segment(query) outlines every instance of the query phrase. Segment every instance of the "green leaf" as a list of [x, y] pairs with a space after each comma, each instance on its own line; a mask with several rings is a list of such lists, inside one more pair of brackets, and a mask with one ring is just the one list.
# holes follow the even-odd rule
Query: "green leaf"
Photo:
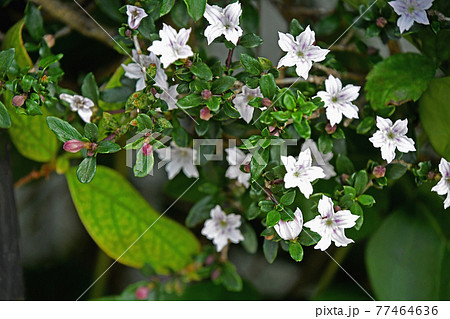
[[432, 61], [428, 58], [418, 54], [412, 53], [405, 53], [392, 56], [376, 64], [374, 68], [368, 73], [365, 89], [369, 101], [374, 110], [382, 109], [389, 105], [399, 105], [411, 100], [416, 101], [420, 98], [423, 92], [427, 89], [429, 82], [433, 79], [436, 69]]
[[205, 11], [206, 7], [207, 0], [184, 0], [185, 3], [187, 7], [187, 11], [194, 21], [198, 21], [203, 15]]
[[263, 248], [264, 255], [268, 263], [272, 264], [273, 262], [276, 258], [278, 250], [278, 243], [272, 240], [270, 240], [264, 239]]
[[121, 149], [120, 145], [110, 141], [101, 141], [98, 143], [97, 152], [100, 153], [115, 153], [121, 150]]
[[212, 195], [208, 195], [196, 203], [190, 210], [187, 217], [185, 222], [187, 227], [192, 228], [196, 226], [204, 221], [210, 217], [210, 211], [214, 208], [215, 204], [214, 200]]
[[247, 54], [243, 53], [240, 55], [240, 59], [241, 63], [246, 71], [253, 75], [259, 76], [263, 71], [263, 69], [260, 62], [255, 58]]
[[364, 170], [360, 170], [356, 175], [354, 186], [357, 195], [361, 194], [364, 190], [366, 187], [368, 183], [368, 175], [366, 171]]
[[232, 291], [241, 291], [243, 286], [241, 277], [239, 275], [236, 270], [236, 267], [232, 264], [229, 262], [227, 262], [222, 265], [220, 279], [223, 284], [227, 290]]
[[189, 22], [189, 17], [186, 6], [180, 1], [176, 1], [175, 4], [170, 13], [170, 15], [173, 21], [177, 26], [181, 28], [183, 27], [187, 27]]
[[170, 11], [174, 5], [175, 1], [176, 0], [162, 0], [160, 8], [160, 16], [162, 16], [170, 12]]
[[259, 57], [258, 59], [261, 64], [263, 68], [263, 69], [267, 70], [272, 68], [272, 62], [268, 59], [263, 57]]
[[352, 195], [351, 198], [352, 199], [354, 199], [356, 195], [356, 191], [355, 188], [354, 188], [350, 186], [343, 186], [344, 190], [344, 194], [348, 195]]
[[11, 119], [7, 110], [4, 104], [0, 101], [0, 128], [8, 129], [11, 125]]
[[250, 224], [246, 223], [243, 223], [240, 229], [244, 238], [244, 239], [241, 243], [244, 248], [248, 253], [253, 254], [257, 252], [258, 244], [258, 242], [256, 234], [253, 228]]
[[137, 153], [136, 162], [133, 168], [133, 172], [136, 177], [145, 177], [150, 174], [153, 168], [154, 162], [154, 157], [153, 152], [149, 155], [147, 156], [143, 154], [142, 149], [140, 149]]
[[205, 102], [201, 96], [197, 94], [190, 94], [178, 100], [178, 106], [184, 109], [187, 109], [199, 106], [200, 105], [205, 103]]
[[270, 153], [268, 148], [265, 149], [261, 148], [256, 152], [255, 152], [253, 156], [252, 156], [250, 168], [251, 172], [251, 176], [253, 180], [257, 180], [261, 175], [268, 162]]
[[82, 95], [90, 99], [97, 105], [98, 105], [99, 95], [99, 90], [93, 74], [91, 73], [90, 73], [85, 76], [81, 89]]
[[298, 262], [300, 262], [303, 258], [303, 249], [300, 243], [296, 242], [297, 243], [292, 243], [292, 241], [289, 245], [289, 251], [291, 258]]
[[271, 210], [267, 215], [266, 220], [266, 224], [268, 227], [272, 227], [274, 226], [280, 221], [281, 217], [280, 212], [279, 212], [275, 210]]
[[420, 119], [424, 129], [434, 149], [442, 156], [450, 160], [450, 127], [448, 124], [448, 120], [450, 116], [449, 90], [450, 84], [450, 77], [445, 77], [432, 80], [427, 91], [423, 95], [419, 102]]
[[319, 151], [326, 154], [327, 153], [331, 152], [333, 148], [333, 141], [331, 137], [328, 134], [324, 133], [319, 137], [318, 142], [318, 147]]
[[298, 242], [302, 245], [305, 246], [310, 246], [316, 244], [321, 238], [322, 237], [318, 234], [312, 231], [305, 228], [303, 228], [298, 238]]
[[407, 172], [408, 168], [407, 166], [400, 163], [392, 163], [394, 164], [389, 164], [386, 168], [386, 173], [385, 175], [388, 179], [395, 180], [400, 178]]
[[63, 55], [61, 52], [60, 54], [56, 55], [50, 55], [44, 58], [39, 61], [39, 67], [43, 69], [44, 70], [48, 67], [54, 63], [55, 63], [62, 59]]
[[15, 55], [15, 49], [13, 48], [6, 50], [0, 52], [0, 76], [1, 76], [6, 72], [7, 72], [14, 59]]
[[350, 208], [351, 213], [354, 215], [360, 216], [359, 217], [356, 221], [355, 228], [356, 230], [360, 230], [364, 221], [364, 219], [363, 210], [359, 204], [355, 202]]
[[25, 10], [25, 25], [29, 33], [33, 39], [37, 41], [41, 40], [45, 33], [44, 27], [43, 24], [43, 20], [39, 10], [38, 9], [35, 5], [29, 2], [28, 2], [26, 7]]
[[220, 94], [226, 91], [231, 88], [234, 84], [236, 80], [236, 78], [229, 76], [223, 76], [213, 81], [211, 90], [213, 94]]
[[90, 183], [93, 179], [95, 175], [96, 171], [96, 158], [94, 157], [88, 157], [83, 159], [83, 160], [79, 165], [76, 173], [79, 181], [82, 183]]
[[357, 127], [357, 133], [360, 134], [364, 134], [368, 133], [375, 124], [375, 120], [374, 118], [369, 116], [369, 117], [364, 118], [359, 124]]
[[370, 195], [365, 194], [358, 196], [358, 198], [357, 199], [360, 204], [365, 206], [372, 207], [375, 202], [375, 199]]
[[24, 19], [22, 19], [9, 29], [5, 35], [2, 44], [2, 49], [5, 50], [12, 48], [16, 49], [15, 50], [15, 60], [20, 69], [28, 67], [31, 68], [33, 64], [24, 46], [22, 36], [22, 31], [24, 24]]
[[274, 76], [270, 73], [266, 74], [265, 74], [261, 77], [260, 82], [261, 91], [264, 97], [271, 99], [274, 97], [278, 90], [278, 88], [276, 84]]
[[286, 206], [288, 206], [292, 204], [294, 202], [296, 194], [295, 189], [294, 191], [290, 191], [283, 195], [280, 200], [280, 203]]
[[58, 118], [52, 116], [48, 116], [50, 117], [47, 117], [47, 122], [48, 126], [56, 135], [60, 141], [65, 142], [69, 140], [75, 139], [76, 140], [80, 140], [83, 138], [81, 134], [71, 125], [67, 122]]
[[77, 181], [73, 170], [66, 175], [71, 195], [80, 217], [89, 234], [105, 253], [115, 260], [120, 257], [118, 261], [130, 267], [141, 268], [147, 263], [152, 265], [157, 272], [167, 274], [171, 270], [175, 271], [185, 268], [192, 260], [192, 256], [200, 251], [199, 243], [193, 234], [186, 228], [164, 216], [160, 216], [142, 197], [126, 179], [115, 171], [103, 166], [98, 166], [96, 177], [90, 184], [82, 184]]
[[299, 135], [301, 137], [305, 139], [309, 139], [311, 135], [311, 128], [307, 120], [307, 119], [302, 116], [299, 121], [294, 119], [294, 127], [297, 132]]
[[[98, 137], [99, 133], [98, 127], [93, 123], [86, 123], [84, 129], [84, 137], [86, 137], [89, 141], [93, 142], [97, 142]], [[69, 123], [65, 122], [65, 125], [70, 125]], [[47, 121], [48, 123], [48, 118]]]
[[245, 216], [248, 220], [252, 220], [259, 216], [259, 215], [261, 211], [257, 204], [254, 201], [245, 212], [244, 211]]
[[336, 162], [336, 167], [338, 174], [342, 174], [344, 173], [349, 174], [349, 175], [355, 171], [354, 166], [350, 159], [345, 155], [341, 154], [338, 154]]
[[248, 33], [241, 37], [240, 41], [239, 41], [238, 45], [242, 46], [246, 48], [254, 48], [259, 46], [263, 44], [263, 42], [264, 42], [262, 38], [258, 36], [253, 33]]
[[290, 25], [290, 31], [289, 33], [293, 35], [295, 37], [299, 35], [304, 29], [298, 20], [294, 18], [291, 22]]
[[378, 300], [449, 300], [448, 289], [442, 297], [439, 293], [441, 286], [446, 285], [441, 274], [443, 269], [447, 269], [445, 265], [446, 256], [448, 256], [448, 240], [442, 238], [436, 227], [423, 212], [407, 212], [397, 211], [387, 217], [369, 241], [366, 251], [366, 264], [371, 286]]
[[212, 72], [208, 66], [205, 63], [201, 62], [196, 62], [191, 66], [190, 71], [196, 76], [207, 81], [211, 81], [213, 76]]
[[[12, 125], [9, 129], [9, 134], [13, 143], [21, 155], [38, 162], [49, 162], [54, 158], [59, 148], [58, 141], [56, 137], [48, 127], [44, 116], [27, 116], [16, 113], [16, 108], [11, 105], [12, 95], [9, 91], [4, 91], [5, 105], [10, 116]], [[46, 116], [47, 111], [43, 108], [43, 112]]]

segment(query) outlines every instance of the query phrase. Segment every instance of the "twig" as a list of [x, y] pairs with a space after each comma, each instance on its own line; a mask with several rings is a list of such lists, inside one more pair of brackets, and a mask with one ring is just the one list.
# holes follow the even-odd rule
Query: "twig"
[[[108, 35], [102, 30], [80, 10], [75, 6], [64, 3], [59, 0], [30, 0], [38, 5], [42, 5], [43, 9], [52, 17], [59, 20], [72, 29], [77, 31], [87, 37], [93, 38], [113, 48], [113, 43]], [[111, 34], [114, 33], [111, 29], [107, 31]]]
[[54, 165], [46, 164], [44, 164], [39, 171], [35, 170], [34, 170], [27, 175], [21, 178], [14, 184], [14, 188], [17, 189], [26, 184], [34, 180], [40, 179], [40, 178], [44, 177], [48, 177], [52, 171], [56, 170], [55, 169]]

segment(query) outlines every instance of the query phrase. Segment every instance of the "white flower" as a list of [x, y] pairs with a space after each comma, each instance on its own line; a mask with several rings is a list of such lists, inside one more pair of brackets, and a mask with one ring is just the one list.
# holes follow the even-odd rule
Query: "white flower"
[[325, 82], [326, 91], [319, 91], [316, 96], [320, 97], [325, 104], [326, 114], [331, 126], [340, 123], [344, 114], [348, 118], [358, 118], [358, 107], [351, 102], [357, 99], [359, 95], [360, 86], [355, 86], [350, 84], [342, 88], [342, 84], [340, 80], [331, 75], [329, 77]]
[[175, 29], [170, 26], [163, 23], [163, 29], [159, 31], [159, 33], [161, 40], [155, 40], [152, 44], [148, 49], [148, 51], [153, 52], [157, 55], [161, 56], [161, 62], [163, 63], [163, 67], [166, 68], [172, 63], [180, 59], [185, 59], [193, 55], [193, 52], [190, 46], [186, 44], [190, 36], [191, 28], [187, 29], [187, 30], [183, 28], [177, 33]]
[[440, 195], [444, 195], [447, 194], [447, 196], [444, 202], [444, 209], [447, 209], [450, 205], [450, 163], [443, 158], [442, 158], [439, 165], [439, 170], [442, 176], [440, 181], [430, 190], [436, 192]]
[[263, 96], [259, 87], [255, 89], [251, 89], [247, 86], [242, 86], [242, 92], [236, 95], [236, 96], [232, 101], [235, 107], [239, 112], [244, 120], [248, 123], [252, 120], [254, 108], [248, 104], [250, 100], [256, 97], [263, 97]]
[[70, 107], [73, 112], [78, 112], [79, 115], [84, 122], [89, 123], [90, 123], [91, 117], [93, 113], [92, 109], [94, 106], [94, 102], [88, 98], [78, 95], [72, 95], [74, 96], [67, 94], [63, 93], [59, 95], [60, 99], [70, 104]]
[[230, 165], [226, 172], [225, 176], [230, 179], [237, 179], [239, 183], [243, 185], [246, 189], [250, 186], [249, 182], [250, 178], [250, 173], [242, 172], [240, 168], [242, 165], [246, 165], [250, 163], [251, 158], [251, 154], [246, 154], [242, 151], [236, 147], [224, 149], [227, 153], [227, 160]]
[[129, 5], [126, 6], [127, 10], [128, 20], [128, 25], [129, 25], [131, 29], [137, 29], [139, 26], [142, 19], [148, 16], [144, 9], [135, 6]]
[[312, 167], [312, 163], [311, 152], [309, 148], [304, 151], [300, 152], [299, 156], [297, 161], [293, 156], [281, 156], [281, 160], [285, 167], [287, 172], [284, 177], [285, 187], [288, 188], [293, 188], [298, 187], [299, 189], [304, 195], [307, 199], [313, 192], [313, 188], [311, 182], [319, 178], [324, 178], [325, 176], [323, 169], [320, 167]]
[[312, 166], [318, 166], [322, 168], [325, 175], [324, 179], [328, 180], [332, 177], [337, 176], [333, 166], [329, 162], [333, 157], [333, 153], [331, 152], [325, 154], [319, 151], [317, 145], [314, 140], [308, 138], [303, 144], [300, 151], [305, 151], [306, 149], [310, 149], [313, 161], [312, 162]]
[[381, 117], [377, 116], [377, 122], [376, 124], [379, 130], [369, 139], [373, 144], [377, 148], [381, 148], [381, 155], [389, 164], [395, 157], [395, 150], [397, 149], [401, 152], [405, 153], [416, 150], [412, 139], [405, 136], [408, 130], [407, 126], [408, 120], [397, 120], [393, 125], [391, 119], [385, 119]]
[[162, 88], [167, 86], [167, 76], [164, 71], [161, 67], [161, 63], [158, 57], [152, 52], [147, 56], [140, 54], [139, 55], [135, 49], [132, 52], [134, 62], [127, 65], [122, 64], [122, 68], [123, 68], [125, 72], [125, 76], [131, 79], [137, 79], [136, 88], [136, 92], [144, 89], [146, 85], [146, 76], [147, 68], [152, 64], [156, 64], [156, 75], [154, 79], [156, 83], [155, 85]]
[[242, 13], [241, 5], [239, 2], [235, 2], [230, 4], [223, 9], [215, 5], [212, 6], [207, 4], [204, 16], [210, 24], [205, 30], [204, 34], [206, 37], [209, 45], [215, 39], [223, 34], [227, 40], [231, 42], [236, 46], [239, 38], [243, 32], [239, 24], [239, 20]]
[[429, 21], [425, 10], [429, 9], [432, 6], [433, 0], [398, 0], [389, 2], [389, 5], [393, 7], [395, 12], [401, 17], [397, 20], [397, 24], [399, 28], [401, 33], [410, 29], [415, 22], [422, 24], [428, 25]]
[[238, 243], [245, 239], [239, 229], [241, 222], [241, 216], [234, 214], [225, 214], [219, 205], [217, 205], [212, 209], [210, 213], [211, 219], [206, 220], [203, 228], [201, 233], [209, 239], [212, 240], [218, 252], [219, 252], [227, 245], [229, 240], [233, 243]]
[[302, 230], [303, 226], [303, 216], [301, 211], [298, 207], [294, 213], [294, 220], [285, 222], [286, 221], [280, 220], [274, 227], [277, 233], [282, 239], [287, 240], [293, 240], [299, 235]]
[[359, 216], [351, 214], [350, 210], [343, 210], [336, 212], [334, 212], [332, 200], [328, 196], [323, 195], [318, 204], [318, 209], [320, 214], [310, 221], [304, 224], [304, 226], [309, 228], [320, 235], [321, 239], [314, 248], [324, 251], [331, 245], [331, 241], [334, 241], [337, 247], [346, 246], [354, 241], [345, 236], [344, 229], [353, 227]]
[[181, 147], [177, 146], [173, 141], [170, 146], [163, 149], [157, 149], [156, 151], [161, 161], [168, 161], [168, 164], [166, 164], [165, 168], [168, 174], [168, 178], [172, 179], [182, 170], [187, 177], [193, 177], [198, 178], [199, 174], [195, 165], [194, 164], [197, 154], [196, 150], [186, 147]]
[[296, 65], [296, 70], [297, 74], [306, 80], [307, 78], [313, 62], [319, 62], [324, 60], [329, 51], [313, 45], [315, 41], [315, 35], [314, 31], [311, 31], [309, 25], [304, 31], [294, 39], [294, 38], [291, 34], [279, 32], [279, 39], [278, 43], [281, 49], [288, 53], [283, 57], [281, 58], [278, 64], [278, 69], [282, 66], [292, 66]]

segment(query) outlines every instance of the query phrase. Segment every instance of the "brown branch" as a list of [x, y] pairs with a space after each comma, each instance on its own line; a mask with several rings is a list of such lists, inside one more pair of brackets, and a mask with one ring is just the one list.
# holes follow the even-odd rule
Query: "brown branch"
[[16, 189], [34, 180], [41, 179], [39, 178], [45, 177], [49, 177], [50, 173], [56, 169], [57, 168], [53, 165], [49, 164], [44, 164], [39, 171], [35, 170], [34, 170], [27, 175], [21, 178], [17, 181], [14, 184], [14, 188]]
[[[64, 3], [59, 0], [30, 0], [38, 5], [42, 5], [43, 9], [52, 17], [64, 23], [69, 27], [87, 37], [95, 39], [105, 44], [110, 47], [113, 47], [113, 42], [109, 35], [103, 30], [78, 7], [74, 4], [70, 4]], [[110, 35], [114, 31], [106, 29], [106, 30]]]

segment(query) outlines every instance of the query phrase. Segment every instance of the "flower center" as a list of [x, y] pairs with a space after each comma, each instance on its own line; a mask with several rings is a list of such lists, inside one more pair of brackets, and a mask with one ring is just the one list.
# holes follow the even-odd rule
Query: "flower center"
[[226, 227], [227, 226], [227, 222], [225, 220], [221, 220], [219, 223], [222, 227]]
[[395, 134], [391, 131], [389, 131], [387, 135], [388, 138], [390, 139], [394, 139], [395, 138]]
[[300, 178], [300, 172], [298, 171], [294, 173], [294, 176], [298, 178], [299, 176]]
[[304, 53], [300, 51], [297, 52], [298, 57], [303, 57], [304, 55]]
[[325, 222], [326, 226], [331, 226], [333, 223], [334, 222], [330, 219], [327, 219]]
[[338, 100], [338, 99], [335, 95], [332, 99], [332, 102], [337, 102]]
[[415, 10], [416, 9], [412, 6], [411, 6], [406, 10], [410, 13], [413, 13]]

